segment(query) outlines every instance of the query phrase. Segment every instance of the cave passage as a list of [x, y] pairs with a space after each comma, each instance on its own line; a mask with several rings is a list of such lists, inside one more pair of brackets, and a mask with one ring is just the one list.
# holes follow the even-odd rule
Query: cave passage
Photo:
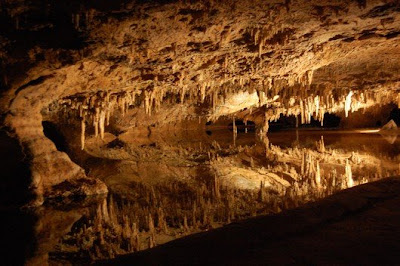
[[[281, 236], [277, 246], [291, 246], [285, 240], [290, 234], [309, 239], [331, 221], [354, 218], [356, 212], [368, 213], [365, 224], [342, 232], [347, 252], [309, 250], [303, 258], [293, 251], [275, 264], [342, 264], [336, 260], [337, 254], [347, 255], [359, 242], [373, 247], [372, 239], [362, 239], [357, 229], [379, 224], [374, 215], [375, 207], [382, 211], [387, 202], [395, 202], [400, 195], [392, 189], [398, 186], [396, 177], [400, 175], [400, 142], [398, 138], [400, 121], [400, 2], [396, 0], [205, 0], [31, 1], [0, 1], [0, 159], [2, 172], [0, 180], [0, 208], [2, 223], [6, 264], [41, 265], [115, 263], [124, 255], [133, 265], [141, 254], [153, 254], [203, 235], [224, 234], [232, 229], [241, 231], [233, 244], [239, 253], [267, 252], [268, 247], [257, 232]], [[388, 249], [386, 254], [370, 248], [374, 258], [397, 263], [399, 247], [396, 240], [399, 223], [387, 230], [394, 233], [377, 244]], [[281, 231], [268, 227], [270, 219], [283, 219]], [[359, 254], [356, 258], [347, 257], [343, 264], [365, 264]], [[265, 264], [262, 257], [247, 258], [245, 264]], [[378, 222], [395, 220], [397, 212], [388, 212]], [[292, 223], [283, 217], [294, 213], [304, 218]], [[308, 219], [310, 206], [316, 206], [313, 218]], [[252, 222], [261, 224], [253, 230], [248, 227]], [[245, 241], [248, 232], [254, 236], [249, 243]], [[220, 256], [230, 256], [222, 246]], [[313, 229], [300, 232], [296, 231], [299, 227]]]

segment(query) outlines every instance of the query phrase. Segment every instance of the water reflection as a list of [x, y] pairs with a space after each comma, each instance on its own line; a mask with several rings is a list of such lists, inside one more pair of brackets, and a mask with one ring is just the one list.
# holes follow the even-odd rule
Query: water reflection
[[116, 139], [107, 135], [105, 144], [92, 139], [87, 141], [87, 151], [91, 156], [83, 160], [90, 175], [98, 177], [105, 181], [111, 192], [108, 197], [65, 209], [44, 207], [34, 213], [38, 220], [34, 230], [38, 249], [27, 262], [70, 263], [85, 263], [97, 259], [112, 258], [118, 255], [150, 248], [183, 236], [222, 226], [233, 221], [264, 214], [274, 213], [325, 197], [337, 191], [385, 177], [399, 174], [400, 143], [397, 139], [389, 142], [378, 134], [366, 134], [343, 132], [284, 132], [270, 133], [268, 138], [259, 139], [254, 133], [239, 132], [233, 139], [230, 130], [218, 130], [210, 132], [188, 132], [177, 135], [167, 132], [149, 135], [138, 132], [127, 132]]

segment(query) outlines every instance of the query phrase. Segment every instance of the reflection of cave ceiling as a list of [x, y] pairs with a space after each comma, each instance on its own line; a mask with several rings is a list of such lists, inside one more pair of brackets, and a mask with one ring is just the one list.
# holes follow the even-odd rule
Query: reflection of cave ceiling
[[[3, 121], [35, 158], [33, 172], [39, 188], [44, 181], [43, 165], [58, 163], [67, 167], [64, 171], [57, 167], [45, 175], [84, 176], [80, 168], [72, 167], [67, 156], [57, 152], [53, 144], [43, 135], [41, 121], [48, 113], [47, 107], [51, 105], [50, 113], [61, 108], [74, 109], [88, 128], [93, 122], [102, 133], [112, 108], [119, 107], [122, 113], [139, 106], [143, 112], [134, 112], [140, 121], [147, 121], [146, 115], [158, 110], [173, 113], [169, 110], [181, 102], [196, 108], [181, 108], [178, 117], [205, 115], [210, 119], [252, 108], [265, 108], [267, 120], [275, 119], [281, 112], [286, 115], [301, 114], [303, 123], [309, 121], [311, 116], [322, 119], [325, 112], [341, 112], [370, 106], [378, 102], [397, 102], [397, 89], [399, 84], [400, 52], [400, 3], [395, 0], [320, 1], [290, 0], [246, 1], [92, 1], [40, 2], [19, 0], [1, 2], [0, 63], [2, 96], [0, 102]], [[238, 103], [243, 95], [249, 96]], [[227, 106], [227, 102], [234, 102], [233, 106]], [[60, 180], [47, 184], [52, 185]]]

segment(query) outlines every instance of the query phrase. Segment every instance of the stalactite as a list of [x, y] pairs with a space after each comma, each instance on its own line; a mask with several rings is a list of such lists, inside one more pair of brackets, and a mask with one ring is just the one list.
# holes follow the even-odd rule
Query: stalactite
[[315, 113], [317, 118], [319, 118], [320, 106], [320, 99], [318, 95], [314, 97]]
[[310, 70], [306, 72], [307, 81], [307, 85], [311, 85], [313, 80], [313, 70]]
[[325, 126], [324, 125], [325, 110], [325, 108], [321, 108], [320, 113], [319, 120], [321, 123], [321, 127]]
[[183, 103], [184, 103], [186, 91], [185, 85], [184, 87], [183, 85], [181, 90], [180, 97], [180, 102]]
[[305, 115], [304, 108], [304, 104], [302, 99], [300, 99], [300, 110], [301, 120], [300, 120], [302, 125], [303, 124], [305, 123]]
[[104, 139], [105, 125], [105, 114], [104, 110], [101, 110], [100, 112], [99, 119], [99, 123], [100, 135], [101, 139]]
[[[311, 93], [307, 95], [310, 90], [304, 87], [300, 89], [285, 88], [295, 80], [295, 74], [283, 79], [267, 77], [261, 83], [244, 77], [235, 78], [244, 86], [249, 86], [248, 90], [256, 90], [258, 94], [259, 105], [266, 105], [272, 112], [269, 117], [269, 121], [274, 121], [281, 115], [300, 115], [300, 120], [302, 124], [311, 122], [311, 116], [320, 121], [323, 126], [324, 113], [337, 113], [344, 109], [346, 117], [351, 112], [371, 106], [375, 101], [380, 100], [384, 103], [393, 102], [400, 102], [398, 95], [394, 92], [378, 96], [376, 92], [350, 91], [346, 96], [341, 91], [323, 95]], [[93, 126], [95, 135], [104, 138], [105, 128], [109, 123], [114, 110], [119, 108], [122, 114], [127, 113], [130, 107], [143, 104], [146, 114], [150, 115], [159, 110], [164, 101], [165, 89], [156, 86], [152, 89], [136, 90], [114, 93], [104, 91], [83, 96], [79, 95], [58, 100], [59, 108], [67, 113], [75, 112], [77, 117], [85, 119], [86, 126]], [[180, 100], [192, 103], [206, 100], [212, 105], [213, 113], [218, 113], [207, 119], [215, 121], [218, 117], [219, 105], [238, 92], [236, 88], [222, 84], [218, 86], [209, 81], [203, 83], [195, 93], [186, 86], [177, 87], [172, 97], [169, 93], [167, 98], [173, 102], [173, 97], [181, 97]], [[299, 77], [299, 81], [306, 85], [312, 78], [312, 71], [308, 71], [305, 75]], [[140, 91], [142, 95], [136, 102], [135, 97]], [[250, 114], [255, 105], [247, 107]], [[279, 94], [275, 95], [271, 88], [275, 90]]]
[[143, 91], [144, 97], [144, 103], [145, 113], [149, 115], [150, 113], [150, 98], [148, 93], [147, 90], [145, 90]]
[[236, 123], [235, 118], [233, 115], [233, 121], [232, 125], [233, 129], [233, 134], [236, 135], [237, 135], [238, 132], [237, 131]]
[[201, 102], [203, 103], [205, 99], [206, 95], [206, 85], [203, 83], [200, 87]]
[[212, 108], [214, 112], [215, 112], [217, 104], [218, 93], [215, 89], [212, 95]]
[[84, 150], [85, 146], [85, 128], [86, 130], [85, 120], [83, 117], [81, 120], [81, 150]]
[[345, 117], [348, 117], [348, 114], [351, 108], [351, 99], [353, 95], [353, 93], [351, 90], [347, 96], [346, 95], [345, 102]]
[[98, 133], [99, 129], [98, 131], [99, 119], [99, 113], [100, 111], [98, 107], [96, 107], [95, 111], [95, 115], [93, 121], [94, 126], [95, 130], [95, 137], [98, 137]]

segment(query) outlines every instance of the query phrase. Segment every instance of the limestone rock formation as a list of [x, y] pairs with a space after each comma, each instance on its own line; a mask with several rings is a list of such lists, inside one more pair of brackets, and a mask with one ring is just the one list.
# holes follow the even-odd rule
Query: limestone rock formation
[[80, 134], [79, 144], [84, 153], [86, 136], [98, 136], [100, 142], [108, 130], [135, 127], [140, 127], [151, 132], [151, 128], [167, 126], [176, 120], [199, 119], [215, 120], [221, 116], [231, 116], [254, 121], [262, 128], [281, 116], [297, 115], [302, 123], [310, 123], [313, 118], [323, 123], [325, 113], [343, 113], [348, 117], [354, 111], [387, 103], [400, 103], [398, 92], [400, 81], [400, 3], [396, 0], [316, 1], [298, 0], [148, 1], [80, 1], [50, 2], [17, 0], [0, 1], [1, 14], [0, 49], [1, 96], [0, 106], [3, 128], [18, 140], [28, 156], [31, 173], [31, 189], [39, 198], [56, 194], [53, 190], [67, 182], [87, 185], [86, 193], [106, 192], [105, 186], [96, 181], [90, 181], [84, 171], [43, 134], [42, 121], [51, 121], [61, 127], [77, 129]]
[[398, 129], [397, 124], [392, 120], [391, 120], [381, 128], [381, 131], [397, 131]]

